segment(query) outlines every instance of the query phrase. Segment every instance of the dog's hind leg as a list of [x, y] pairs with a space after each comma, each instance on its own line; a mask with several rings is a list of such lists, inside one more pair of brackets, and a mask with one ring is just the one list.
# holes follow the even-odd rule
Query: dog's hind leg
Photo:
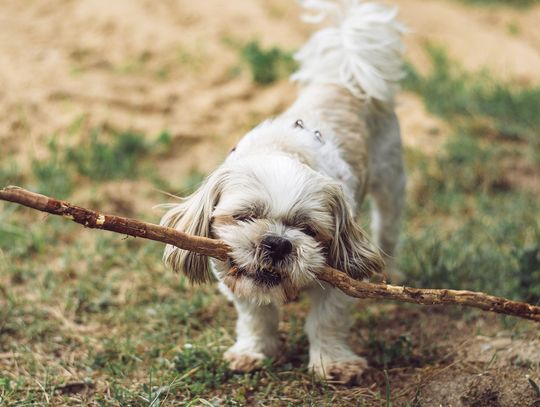
[[395, 267], [395, 255], [401, 227], [402, 217], [405, 201], [405, 193], [406, 179], [403, 162], [399, 123], [395, 113], [379, 114], [376, 121], [371, 125], [371, 136], [369, 140], [369, 192], [371, 196], [371, 223], [374, 240], [383, 253], [386, 264], [386, 273], [391, 283], [400, 283], [403, 279], [403, 274]]

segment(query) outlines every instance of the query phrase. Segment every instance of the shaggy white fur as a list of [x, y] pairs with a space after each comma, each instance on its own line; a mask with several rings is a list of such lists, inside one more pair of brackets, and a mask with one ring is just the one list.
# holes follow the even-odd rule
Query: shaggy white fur
[[404, 26], [394, 19], [398, 8], [389, 8], [377, 3], [367, 3], [356, 0], [343, 0], [342, 4], [324, 0], [306, 0], [301, 2], [306, 9], [316, 13], [304, 17], [305, 21], [318, 23], [331, 16], [337, 25], [317, 31], [295, 57], [301, 62], [301, 69], [290, 78], [303, 83], [328, 83], [345, 86], [354, 96], [375, 98], [387, 104], [392, 103], [399, 81], [403, 76], [401, 56], [403, 47], [400, 37], [405, 31]]
[[[389, 275], [399, 275], [393, 266], [393, 256], [399, 232], [405, 183], [398, 121], [393, 111], [394, 93], [401, 74], [401, 34], [404, 28], [394, 20], [396, 11], [377, 4], [351, 0], [342, 2], [307, 0], [302, 3], [311, 13], [310, 21], [319, 21], [326, 16], [332, 16], [338, 25], [318, 31], [298, 54], [301, 68], [293, 77], [303, 85], [296, 102], [278, 118], [266, 121], [248, 133], [223, 163], [194, 194], [173, 205], [161, 223], [197, 235], [222, 239], [232, 247], [230, 262], [211, 261], [211, 270], [219, 281], [220, 288], [234, 303], [238, 312], [237, 341], [224, 355], [234, 370], [247, 371], [260, 367], [264, 358], [278, 356], [281, 345], [278, 338], [279, 305], [303, 290], [311, 297], [313, 304], [305, 325], [310, 344], [310, 367], [321, 376], [348, 383], [356, 381], [368, 364], [347, 345], [350, 322], [350, 305], [355, 301], [338, 290], [316, 280], [316, 271], [327, 264], [344, 271], [355, 278], [364, 278], [381, 267], [384, 256]], [[197, 282], [209, 280], [208, 258], [168, 246], [164, 253], [165, 262]], [[372, 224], [375, 241], [382, 251], [382, 255], [368, 240], [358, 224], [355, 215], [367, 192], [372, 195]]]

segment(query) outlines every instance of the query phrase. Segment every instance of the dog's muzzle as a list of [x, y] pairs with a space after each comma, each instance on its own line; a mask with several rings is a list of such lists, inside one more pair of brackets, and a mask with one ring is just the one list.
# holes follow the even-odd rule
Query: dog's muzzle
[[278, 236], [271, 235], [266, 237], [261, 241], [261, 246], [272, 261], [275, 264], [285, 259], [292, 251], [292, 243], [288, 239]]
[[282, 280], [281, 274], [273, 270], [257, 270], [253, 278], [253, 279], [257, 284], [268, 287], [272, 287], [276, 286], [280, 284]]

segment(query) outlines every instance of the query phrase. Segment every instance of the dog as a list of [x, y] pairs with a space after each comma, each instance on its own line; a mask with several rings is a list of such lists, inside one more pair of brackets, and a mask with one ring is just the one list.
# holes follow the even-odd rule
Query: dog
[[[274, 358], [283, 353], [278, 334], [279, 306], [294, 297], [301, 291], [307, 293], [312, 303], [305, 327], [309, 342], [309, 368], [320, 376], [342, 383], [355, 383], [367, 366], [366, 360], [354, 353], [347, 342], [351, 321], [351, 307], [355, 300], [333, 287], [316, 279], [317, 270], [328, 264], [360, 280], [381, 271], [386, 263], [386, 272], [395, 279], [400, 276], [393, 263], [404, 203], [405, 178], [398, 120], [394, 112], [394, 98], [403, 74], [401, 37], [405, 29], [396, 19], [397, 10], [379, 4], [353, 0], [307, 0], [302, 3], [306, 10], [305, 20], [317, 24], [330, 17], [335, 25], [318, 30], [295, 56], [300, 68], [290, 78], [300, 84], [299, 95], [291, 107], [278, 117], [265, 121], [247, 133], [230, 153], [222, 165], [209, 175], [197, 192], [170, 205], [160, 224], [195, 235], [220, 239], [232, 248], [229, 261], [214, 260], [168, 245], [164, 253], [164, 261], [176, 271], [182, 271], [194, 283], [206, 282], [214, 275], [219, 282], [219, 288], [234, 304], [238, 313], [236, 342], [224, 355], [232, 370], [246, 372], [262, 367], [263, 359]], [[371, 196], [371, 223], [373, 244], [360, 226], [356, 217], [367, 193]]]

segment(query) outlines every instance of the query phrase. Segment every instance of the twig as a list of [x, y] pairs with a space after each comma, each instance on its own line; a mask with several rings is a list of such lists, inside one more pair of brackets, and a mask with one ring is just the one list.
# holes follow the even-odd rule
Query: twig
[[106, 230], [131, 236], [144, 238], [174, 245], [180, 248], [225, 261], [228, 257], [229, 247], [221, 241], [189, 235], [174, 229], [129, 218], [111, 215], [107, 215], [62, 201], [39, 194], [14, 186], [8, 186], [0, 191], [0, 199], [16, 203], [41, 211], [66, 217], [86, 227]]
[[[200, 237], [192, 236], [174, 229], [133, 219], [104, 214], [49, 197], [31, 192], [18, 187], [11, 186], [0, 190], [0, 199], [20, 204], [35, 209], [57, 215], [61, 215], [87, 227], [101, 229], [175, 245], [179, 248], [215, 258], [223, 261], [227, 260], [230, 247], [222, 241]], [[344, 273], [340, 271], [327, 266], [318, 272], [318, 278], [332, 285], [353, 297], [383, 299], [427, 305], [453, 304], [473, 307], [488, 311], [514, 316], [540, 322], [540, 307], [482, 293], [469, 291], [442, 289], [423, 289], [372, 283], [354, 280]]]
[[373, 298], [394, 300], [425, 305], [440, 305], [447, 304], [467, 306], [493, 312], [515, 316], [540, 322], [540, 307], [523, 302], [513, 301], [505, 298], [493, 296], [484, 293], [462, 290], [440, 289], [424, 289], [401, 286], [397, 286], [382, 284], [376, 284], [354, 280], [341, 271], [326, 266], [316, 275], [319, 279], [327, 282], [351, 296], [359, 298]]

